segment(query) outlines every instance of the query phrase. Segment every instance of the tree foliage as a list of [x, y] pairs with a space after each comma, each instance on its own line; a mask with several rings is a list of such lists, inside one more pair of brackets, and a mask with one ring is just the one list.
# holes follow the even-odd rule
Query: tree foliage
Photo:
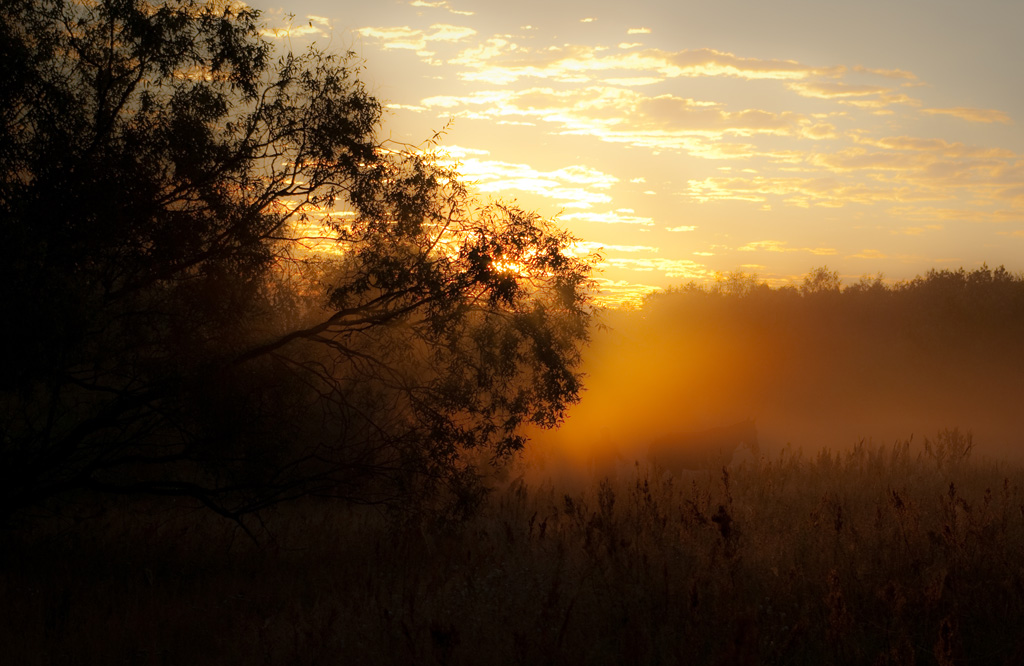
[[11, 321], [0, 383], [4, 509], [8, 513], [82, 490], [188, 496], [232, 517], [288, 498], [316, 492], [359, 501], [429, 502], [443, 496], [471, 498], [477, 490], [474, 450], [499, 459], [521, 448], [523, 424], [555, 425], [580, 392], [579, 347], [587, 339], [591, 259], [572, 255], [573, 237], [515, 205], [479, 202], [427, 153], [378, 140], [381, 105], [360, 83], [358, 60], [317, 50], [279, 56], [261, 36], [257, 11], [223, 2], [112, 0], [3, 0], [0, 36], [0, 222], [9, 252], [0, 269], [0, 294]]

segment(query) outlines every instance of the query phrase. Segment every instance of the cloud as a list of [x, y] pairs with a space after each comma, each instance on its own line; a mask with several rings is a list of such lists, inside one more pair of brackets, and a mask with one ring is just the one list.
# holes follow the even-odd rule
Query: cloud
[[743, 78], [752, 80], [767, 79], [779, 79], [784, 80], [803, 79], [813, 75], [834, 76], [841, 74], [842, 68], [822, 68], [810, 67], [791, 60], [766, 59], [735, 56], [731, 53], [704, 48], [695, 50], [686, 50], [666, 55], [667, 59], [677, 68], [679, 76], [725, 76]]
[[903, 136], [884, 137], [876, 139], [859, 135], [853, 135], [854, 140], [858, 143], [896, 151], [913, 151], [928, 152], [947, 157], [963, 158], [1004, 159], [1012, 159], [1016, 157], [1012, 151], [1000, 148], [979, 148], [971, 147], [959, 142], [949, 142], [943, 139]]
[[828, 256], [838, 254], [838, 250], [831, 248], [819, 247], [815, 248], [801, 247], [789, 247], [787, 241], [773, 240], [765, 240], [763, 241], [754, 241], [738, 248], [739, 251], [750, 252], [755, 251], [774, 252], [778, 253], [787, 252], [804, 252], [821, 256]]
[[892, 234], [897, 235], [919, 236], [925, 233], [944, 230], [944, 226], [940, 224], [928, 224], [923, 226], [907, 227], [891, 231]]
[[701, 203], [732, 200], [760, 203], [768, 201], [769, 197], [781, 197], [784, 203], [804, 209], [812, 205], [839, 208], [852, 204], [872, 204], [882, 202], [926, 201], [944, 197], [951, 199], [953, 195], [925, 191], [909, 184], [887, 184], [825, 176], [761, 176], [752, 178], [736, 177], [709, 177], [704, 179], [688, 181], [688, 190], [684, 195], [692, 200]]
[[618, 78], [612, 77], [604, 80], [604, 83], [614, 86], [627, 87], [627, 88], [652, 85], [663, 82], [663, 79], [655, 77], [644, 77]]
[[849, 255], [850, 258], [867, 259], [890, 259], [891, 256], [877, 249], [865, 249], [856, 254]]
[[681, 225], [683, 226], [670, 227], [666, 227], [665, 230], [671, 232], [688, 232], [696, 230], [699, 227], [691, 225]]
[[853, 84], [840, 81], [799, 81], [786, 84], [788, 88], [803, 97], [836, 102], [842, 105], [852, 106], [888, 113], [888, 107], [897, 105], [912, 106], [920, 106], [920, 101], [902, 93], [895, 92], [891, 87], [868, 84]]
[[471, 28], [446, 24], [434, 24], [427, 30], [415, 29], [407, 26], [395, 27], [365, 27], [357, 29], [358, 33], [364, 37], [374, 38], [383, 42], [383, 49], [402, 49], [423, 52], [431, 42], [457, 42], [476, 35], [476, 31]]
[[727, 111], [718, 106], [669, 95], [663, 95], [656, 97], [635, 97], [634, 108], [639, 115], [637, 121], [652, 124], [668, 130], [747, 136], [757, 133], [784, 134], [794, 134], [801, 116], [792, 112], [775, 113], [756, 109], [748, 109], [737, 111]]
[[546, 198], [554, 199], [565, 208], [589, 208], [596, 204], [607, 204], [612, 200], [607, 191], [619, 180], [613, 176], [587, 166], [573, 165], [550, 171], [540, 171], [528, 165], [483, 159], [487, 152], [458, 146], [448, 146], [436, 153], [441, 164], [456, 167], [464, 180], [472, 185], [478, 192], [500, 194], [516, 191], [529, 193]]
[[299, 38], [311, 36], [329, 38], [332, 30], [330, 19], [318, 16], [308, 15], [304, 24], [296, 25], [290, 22], [286, 27], [278, 28], [268, 28], [261, 31], [261, 35], [272, 39], [280, 39]]
[[644, 27], [640, 27], [638, 28], [631, 28], [627, 30], [627, 35], [640, 34], [651, 34], [651, 29]]
[[611, 307], [619, 306], [627, 304], [639, 305], [643, 298], [649, 294], [660, 289], [656, 286], [624, 280], [614, 280], [597, 276], [594, 281], [599, 285], [599, 290], [595, 300], [601, 305]]
[[417, 7], [443, 9], [453, 14], [469, 16], [474, 15], [474, 12], [458, 10], [453, 9], [447, 1], [441, 0], [434, 2], [428, 2], [424, 0], [413, 0], [410, 4], [410, 6]]
[[433, 153], [446, 162], [450, 162], [453, 159], [457, 160], [471, 156], [482, 156], [489, 155], [490, 151], [472, 148], [452, 144], [441, 146]]
[[599, 213], [589, 211], [559, 216], [559, 219], [566, 221], [577, 221], [610, 224], [633, 224], [637, 225], [650, 226], [654, 225], [654, 220], [648, 217], [638, 216], [618, 211]]
[[800, 136], [814, 140], [820, 140], [836, 138], [837, 134], [836, 126], [830, 123], [818, 123], [808, 120], [801, 120]]
[[829, 153], [813, 153], [806, 158], [806, 163], [845, 178], [857, 178], [863, 183], [889, 184], [900, 191], [902, 201], [961, 199], [966, 209], [975, 210], [986, 201], [1005, 201], [1024, 206], [1024, 199], [1017, 201], [1017, 192], [1024, 192], [1024, 170], [1020, 166], [1020, 157], [1011, 151], [1000, 148], [979, 148], [940, 139], [901, 136], [877, 138], [853, 136], [857, 145]]
[[[446, 117], [455, 112], [461, 116], [484, 120], [534, 119], [557, 127], [558, 133], [565, 135], [591, 136], [607, 142], [620, 143], [661, 151], [674, 150], [709, 159], [749, 157], [759, 153], [754, 145], [743, 143], [729, 143], [727, 137], [750, 137], [758, 135], [813, 136], [809, 129], [816, 126], [808, 119], [793, 112], [773, 112], [757, 109], [728, 110], [716, 103], [665, 95], [651, 97], [631, 90], [610, 86], [589, 86], [565, 90], [543, 87], [516, 91], [507, 89], [477, 91], [465, 97], [441, 96], [422, 99], [421, 106], [443, 110]], [[818, 136], [832, 136], [834, 127], [818, 127]], [[779, 153], [774, 156], [783, 162], [795, 158]]]
[[880, 95], [891, 92], [892, 88], [870, 85], [854, 85], [841, 82], [796, 82], [787, 84], [789, 88], [802, 96], [823, 99], [830, 99], [873, 96]]
[[610, 267], [642, 272], [660, 272], [667, 278], [698, 279], [707, 279], [713, 277], [713, 273], [704, 265], [689, 259], [672, 259], [660, 257], [643, 258], [621, 257], [607, 257], [604, 263]]
[[658, 253], [660, 248], [640, 245], [629, 245], [609, 244], [591, 241], [582, 241], [574, 244], [574, 250], [579, 250], [584, 253], [588, 253], [597, 251], [606, 252], [610, 251], [632, 253]]
[[459, 76], [468, 81], [485, 81], [506, 85], [525, 78], [546, 79], [564, 82], [589, 82], [605, 76], [610, 72], [644, 72], [646, 76], [656, 74], [663, 78], [730, 77], [752, 80], [799, 80], [814, 76], [838, 76], [844, 68], [820, 68], [803, 65], [795, 61], [741, 57], [734, 54], [705, 48], [692, 50], [666, 51], [659, 49], [636, 50], [625, 53], [610, 53], [599, 47], [576, 45], [553, 46], [545, 49], [532, 49], [513, 44], [502, 38], [491, 38], [483, 45], [466, 49], [449, 63], [468, 67]]
[[[907, 230], [937, 231], [944, 228], [939, 222], [960, 222], [974, 224], [989, 224], [1024, 223], [1024, 206], [1016, 209], [990, 209], [982, 207], [964, 207], [914, 206], [898, 206], [888, 209], [886, 213], [896, 218], [909, 221], [924, 222], [929, 224], [903, 228]], [[904, 230], [899, 230], [895, 233], [900, 233]]]
[[894, 69], [878, 69], [859, 66], [853, 66], [852, 70], [856, 72], [866, 73], [884, 78], [909, 81], [916, 81], [917, 77], [912, 73], [904, 70]]
[[870, 151], [857, 147], [840, 150], [834, 153], [811, 155], [810, 162], [834, 172], [846, 172], [860, 170], [878, 170], [909, 171], [920, 165], [920, 156], [912, 153], [889, 151]]
[[1011, 120], [1007, 114], [999, 110], [971, 108], [965, 107], [954, 107], [952, 108], [931, 108], [921, 109], [922, 113], [933, 115], [948, 115], [971, 122], [1011, 124]]
[[426, 107], [418, 105], [401, 104], [393, 103], [389, 103], [385, 105], [385, 108], [392, 110], [403, 110], [417, 112], [421, 112], [427, 110]]

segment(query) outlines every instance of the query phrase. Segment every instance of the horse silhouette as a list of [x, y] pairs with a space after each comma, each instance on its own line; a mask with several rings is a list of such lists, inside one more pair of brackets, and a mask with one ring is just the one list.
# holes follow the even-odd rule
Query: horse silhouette
[[679, 433], [663, 436], [651, 442], [648, 451], [648, 460], [657, 467], [665, 471], [675, 474], [688, 470], [707, 470], [731, 464], [738, 448], [746, 446], [754, 456], [759, 455], [759, 447], [754, 419], [749, 419], [732, 424], [700, 431]]

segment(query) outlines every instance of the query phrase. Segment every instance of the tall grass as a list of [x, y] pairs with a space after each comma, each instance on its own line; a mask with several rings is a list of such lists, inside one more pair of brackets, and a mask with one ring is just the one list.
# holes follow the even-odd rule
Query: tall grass
[[674, 478], [639, 465], [581, 490], [517, 481], [494, 494], [478, 515], [462, 522], [402, 523], [372, 510], [305, 503], [269, 513], [259, 545], [200, 513], [140, 513], [137, 506], [116, 507], [79, 525], [55, 522], [48, 528], [5, 535], [0, 593], [0, 649], [6, 663], [155, 664], [1024, 664], [1024, 470], [972, 459], [966, 434], [945, 430], [920, 451], [905, 441], [888, 448], [861, 444], [849, 452], [790, 452], [731, 468]]

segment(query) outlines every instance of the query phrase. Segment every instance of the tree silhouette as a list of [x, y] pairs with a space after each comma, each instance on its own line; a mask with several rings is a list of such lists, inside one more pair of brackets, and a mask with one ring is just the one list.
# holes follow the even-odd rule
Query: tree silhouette
[[827, 266], [823, 266], [812, 269], [804, 278], [800, 289], [802, 294], [806, 295], [819, 294], [837, 294], [841, 291], [842, 283], [838, 272], [829, 270]]
[[0, 269], [0, 296], [13, 322], [3, 349], [0, 412], [3, 512], [11, 513], [82, 490], [191, 497], [232, 518], [285, 499], [314, 493], [361, 501], [430, 502], [442, 497], [472, 498], [478, 490], [473, 450], [501, 459], [522, 446], [522, 424], [554, 425], [580, 390], [579, 347], [587, 338], [591, 260], [571, 255], [572, 236], [514, 205], [476, 203], [451, 171], [441, 167], [428, 154], [377, 140], [381, 106], [360, 83], [358, 61], [317, 50], [277, 57], [260, 34], [258, 11], [226, 2], [111, 0], [33, 0], [5, 3], [0, 25], [0, 218], [9, 251]]

